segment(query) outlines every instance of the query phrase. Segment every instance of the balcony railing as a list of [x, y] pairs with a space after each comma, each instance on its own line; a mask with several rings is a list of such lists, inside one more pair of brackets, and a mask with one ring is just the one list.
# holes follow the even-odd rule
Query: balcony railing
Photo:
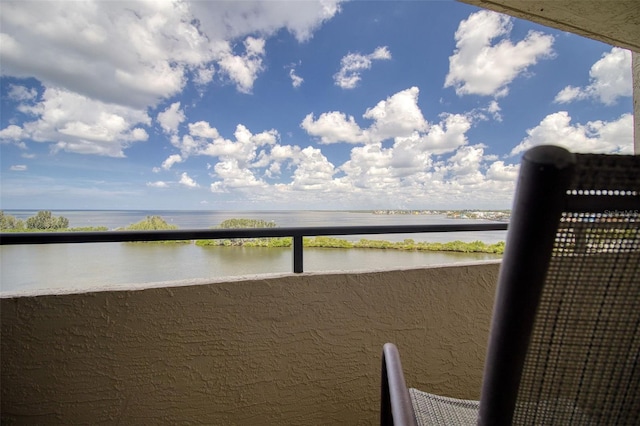
[[182, 230], [144, 231], [103, 231], [81, 232], [34, 232], [0, 233], [0, 245], [57, 244], [80, 243], [119, 242], [139, 242], [181, 240], [252, 238], [274, 238], [291, 237], [293, 249], [293, 273], [300, 273], [304, 272], [303, 263], [303, 237], [322, 236], [368, 235], [457, 232], [486, 231], [502, 231], [507, 229], [508, 223], [480, 223], [478, 224], [427, 225], [351, 226], [301, 227], [258, 228], [246, 229], [204, 229]]

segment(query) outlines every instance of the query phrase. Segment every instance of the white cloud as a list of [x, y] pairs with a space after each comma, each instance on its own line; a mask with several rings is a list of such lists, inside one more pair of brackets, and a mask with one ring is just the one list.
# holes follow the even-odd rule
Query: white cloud
[[457, 114], [443, 114], [441, 122], [431, 125], [427, 133], [422, 133], [415, 132], [410, 136], [405, 138], [399, 137], [395, 139], [397, 144], [401, 142], [412, 141], [415, 143], [415, 150], [428, 152], [434, 154], [442, 154], [453, 151], [467, 143], [466, 133], [471, 127], [472, 122], [468, 116]]
[[35, 77], [48, 87], [59, 87], [104, 102], [143, 108], [155, 104], [158, 100], [177, 94], [186, 82], [185, 69], [213, 59], [205, 36], [198, 33], [193, 24], [187, 4], [159, 2], [138, 2], [126, 5], [116, 2], [88, 2], [75, 3], [71, 14], [66, 2], [18, 2], [4, 4], [1, 20], [3, 35], [3, 48], [0, 54], [4, 74], [20, 77]]
[[344, 142], [356, 144], [365, 143], [373, 143], [396, 137], [409, 137], [415, 132], [422, 132], [428, 130], [428, 124], [424, 118], [420, 109], [417, 104], [419, 92], [418, 87], [412, 87], [391, 96], [365, 111], [363, 118], [374, 121], [369, 128], [363, 129], [357, 124], [353, 116], [348, 116], [344, 113], [336, 111], [321, 114], [316, 121], [312, 113], [307, 115], [303, 120], [300, 126], [309, 134], [320, 138], [320, 143], [326, 144]]
[[[168, 157], [162, 164], [162, 168], [168, 170], [174, 163], [186, 161], [189, 156], [206, 156], [218, 158], [217, 163], [207, 165], [207, 170], [212, 169], [210, 176], [216, 180], [210, 187], [212, 192], [226, 192], [231, 189], [254, 188], [259, 187], [266, 188], [267, 184], [251, 170], [268, 166], [276, 173], [280, 164], [292, 158], [276, 158], [277, 154], [272, 157], [268, 152], [273, 149], [275, 153], [279, 152], [283, 154], [283, 147], [277, 144], [279, 140], [279, 135], [275, 129], [254, 134], [242, 124], [237, 125], [234, 135], [235, 140], [223, 138], [217, 130], [204, 120], [194, 123], [188, 123], [189, 133], [175, 140], [175, 146], [180, 149], [181, 154], [174, 154]], [[187, 186], [192, 186], [187, 175], [183, 173], [181, 183]]]
[[213, 139], [219, 138], [220, 136], [217, 129], [211, 127], [209, 123], [204, 121], [200, 121], [195, 123], [191, 123], [188, 125], [189, 129], [189, 134], [194, 137]]
[[383, 149], [380, 143], [376, 143], [362, 147], [356, 147], [351, 150], [351, 159], [344, 164], [340, 168], [347, 176], [342, 180], [348, 182], [350, 186], [360, 190], [365, 189], [380, 191], [385, 189], [390, 190], [395, 186], [399, 186], [399, 179], [393, 175], [390, 165], [393, 153], [391, 149]]
[[20, 126], [14, 125], [10, 125], [0, 131], [0, 139], [10, 141], [18, 141], [26, 137], [24, 130]]
[[138, 2], [127, 4], [118, 2], [86, 1], [74, 5], [72, 14], [66, 2], [17, 2], [4, 4], [1, 19], [3, 49], [0, 53], [4, 73], [18, 77], [34, 77], [49, 86], [56, 86], [106, 102], [112, 102], [139, 108], [150, 106], [179, 92], [186, 85], [188, 69], [194, 71], [198, 82], [205, 83], [211, 80], [218, 65], [241, 90], [250, 90], [253, 78], [260, 67], [259, 59], [264, 53], [259, 38], [248, 37], [245, 41], [246, 55], [233, 56], [228, 42], [253, 34], [273, 35], [281, 28], [287, 28], [301, 41], [307, 40], [321, 24], [339, 12], [339, 1], [310, 1], [297, 4], [293, 7], [282, 7], [282, 3], [254, 1], [231, 2]]
[[215, 174], [218, 178], [222, 179], [211, 184], [210, 188], [212, 192], [225, 192], [229, 189], [243, 189], [260, 188], [264, 189], [267, 188], [267, 184], [256, 177], [250, 169], [242, 167], [236, 159], [226, 159], [219, 162], [214, 166]]
[[487, 108], [487, 113], [488, 111], [492, 115], [495, 120], [500, 122], [502, 121], [502, 117], [500, 113], [501, 109], [497, 101], [496, 100], [492, 100]]
[[308, 114], [303, 120], [300, 126], [310, 135], [320, 137], [320, 143], [327, 144], [340, 142], [355, 143], [362, 143], [366, 142], [367, 138], [363, 131], [355, 121], [354, 117], [337, 111], [331, 111], [333, 112], [323, 113], [315, 121], [313, 113]]
[[134, 143], [147, 140], [148, 136], [146, 131], [137, 125], [149, 125], [151, 120], [145, 112], [128, 107], [105, 103], [61, 89], [47, 88], [43, 94], [41, 102], [24, 110], [40, 118], [36, 120], [24, 123], [21, 128], [13, 125], [3, 130], [5, 136], [15, 138], [28, 139], [38, 142], [55, 142], [54, 149], [84, 154], [93, 154], [117, 157], [124, 157], [123, 149]]
[[171, 155], [163, 162], [161, 167], [165, 170], [169, 170], [174, 164], [179, 163], [184, 161], [182, 157], [178, 154], [174, 154], [172, 155]]
[[[128, 3], [90, 0], [73, 4], [72, 9], [67, 2], [4, 2], [0, 19], [0, 61], [2, 65], [2, 75], [38, 79], [45, 89], [42, 100], [37, 108], [29, 110], [38, 117], [36, 121], [19, 126], [23, 128], [20, 139], [57, 142], [54, 149], [89, 154], [124, 156], [123, 150], [132, 142], [146, 139], [146, 130], [134, 126], [140, 124], [150, 125], [146, 110], [180, 93], [191, 78], [198, 85], [207, 85], [216, 77], [235, 85], [240, 92], [250, 93], [257, 78], [264, 67], [265, 39], [283, 28], [288, 30], [301, 42], [309, 39], [317, 28], [340, 11], [340, 0], [305, 1], [286, 8], [279, 2], [246, 1], [240, 2], [140, 2]], [[157, 117], [164, 131], [172, 133], [183, 120], [180, 116], [181, 111], [174, 104]], [[38, 92], [22, 86], [13, 86], [8, 95], [13, 101], [34, 101]], [[81, 98], [87, 109], [75, 123], [70, 118]], [[68, 119], [62, 123], [48, 106], [54, 97], [65, 99], [56, 105], [56, 112]], [[87, 119], [90, 110], [102, 112], [112, 117]], [[3, 137], [17, 136], [16, 129], [7, 128]], [[237, 40], [244, 40], [240, 46], [243, 52], [236, 51]], [[119, 124], [112, 120], [116, 115], [124, 120]]]
[[179, 184], [190, 188], [194, 188], [199, 187], [199, 186], [195, 180], [188, 176], [187, 172], [183, 172], [180, 179]]
[[[512, 29], [512, 20], [507, 16], [488, 11], [480, 11], [470, 15], [467, 19], [461, 22], [455, 34], [456, 48], [453, 55], [449, 58], [449, 71], [445, 80], [445, 87], [454, 87], [458, 95], [475, 94], [479, 95], [504, 96], [508, 93], [508, 85], [530, 66], [536, 64], [539, 59], [548, 58], [553, 54], [552, 45], [554, 40], [552, 36], [535, 31], [530, 31], [524, 39], [514, 44], [507, 38], [510, 34]], [[497, 38], [502, 39], [492, 46], [492, 41]]]
[[291, 79], [293, 88], [297, 88], [300, 87], [304, 81], [304, 79], [296, 74], [295, 70], [296, 69], [292, 67], [289, 71], [289, 75]]
[[163, 181], [158, 181], [154, 182], [147, 182], [147, 186], [151, 187], [160, 188], [165, 188], [169, 187], [168, 183], [167, 183]]
[[334, 84], [344, 89], [352, 89], [356, 87], [361, 78], [360, 74], [364, 70], [370, 69], [374, 60], [391, 60], [391, 54], [386, 46], [376, 47], [375, 51], [370, 54], [365, 55], [358, 53], [350, 53], [341, 59], [341, 69], [334, 76]]
[[265, 54], [265, 40], [248, 37], [244, 40], [245, 52], [243, 55], [233, 55], [231, 47], [228, 43], [224, 44], [218, 54], [219, 58], [218, 63], [223, 74], [226, 75], [235, 83], [238, 90], [243, 93], [251, 93], [255, 81], [259, 72], [263, 70], [262, 60]]
[[326, 144], [343, 142], [355, 144], [375, 144], [388, 139], [394, 139], [396, 145], [413, 155], [424, 151], [435, 154], [450, 152], [467, 143], [465, 133], [471, 128], [472, 120], [470, 115], [454, 114], [442, 114], [442, 119], [439, 123], [429, 124], [425, 119], [418, 105], [419, 88], [413, 87], [399, 92], [380, 102], [373, 107], [366, 110], [362, 117], [374, 121], [369, 128], [363, 129], [358, 125], [353, 117], [337, 111], [321, 114], [316, 121], [313, 114], [308, 114], [301, 123], [301, 127], [309, 134], [320, 138], [320, 143]]
[[484, 154], [484, 145], [462, 146], [453, 151], [453, 155], [448, 160], [434, 161], [427, 152], [411, 151], [405, 152], [401, 144], [396, 143], [393, 148], [385, 149], [378, 144], [353, 148], [350, 160], [339, 168], [346, 175], [333, 180], [342, 184], [341, 188], [350, 194], [349, 198], [369, 206], [384, 205], [424, 205], [448, 208], [467, 206], [471, 199], [479, 205], [508, 207], [515, 185], [515, 172], [518, 166], [490, 163], [492, 156]]
[[183, 110], [180, 108], [181, 104], [180, 102], [174, 102], [168, 108], [157, 114], [157, 120], [160, 124], [164, 132], [168, 134], [176, 134], [178, 130], [179, 125], [184, 122], [186, 118]]
[[25, 165], [13, 165], [11, 166], [10, 167], [10, 171], [25, 171], [27, 170], [27, 166]]
[[199, 85], [204, 86], [212, 81], [216, 72], [213, 65], [206, 66], [208, 65], [204, 65], [197, 68], [196, 73], [194, 78], [194, 82]]
[[503, 161], [496, 161], [492, 163], [487, 171], [487, 178], [494, 180], [499, 181], [515, 182], [518, 176], [519, 166], [515, 165], [505, 165]]
[[379, 141], [394, 137], [408, 136], [415, 131], [423, 131], [427, 129], [427, 124], [417, 103], [418, 100], [419, 90], [416, 86], [397, 93], [385, 100], [379, 102], [375, 107], [368, 109], [362, 117], [374, 120], [374, 122], [368, 131], [371, 136], [372, 140]]
[[631, 64], [631, 52], [622, 48], [613, 47], [610, 52], [603, 54], [601, 59], [596, 62], [591, 68], [589, 73], [590, 77], [590, 84], [584, 88], [567, 86], [559, 92], [554, 100], [557, 103], [567, 103], [577, 100], [590, 99], [594, 99], [599, 101], [606, 105], [613, 105], [619, 97], [628, 97], [633, 95]]
[[33, 100], [37, 97], [38, 91], [34, 88], [29, 88], [19, 85], [9, 84], [8, 98], [19, 102], [24, 101], [29, 101]]
[[[381, 141], [369, 141], [361, 146], [351, 148], [349, 159], [341, 164], [334, 164], [320, 148], [281, 144], [275, 130], [253, 134], [246, 126], [238, 125], [232, 138], [225, 138], [207, 122], [189, 123], [191, 133], [180, 140], [181, 148], [193, 155], [206, 155], [216, 159], [206, 166], [210, 177], [209, 188], [211, 192], [232, 194], [248, 202], [277, 204], [285, 201], [289, 207], [292, 199], [301, 208], [320, 207], [317, 199], [322, 199], [322, 205], [338, 204], [346, 208], [345, 199], [355, 206], [418, 205], [438, 206], [444, 208], [467, 205], [470, 198], [479, 205], [508, 207], [514, 186], [517, 166], [496, 160], [496, 155], [485, 155], [483, 145], [469, 146], [466, 134], [471, 125], [471, 117], [463, 114], [443, 114], [439, 122], [428, 125], [426, 132], [415, 131], [407, 137], [394, 137], [392, 147], [383, 147]], [[184, 172], [182, 181], [183, 185], [196, 183]], [[444, 160], [440, 154], [452, 154]], [[185, 157], [174, 153], [176, 159]]]
[[331, 185], [333, 176], [336, 172], [333, 164], [322, 154], [321, 150], [311, 147], [306, 147], [300, 151], [299, 160], [298, 165], [293, 175], [293, 179], [291, 183], [291, 187], [301, 191], [314, 190], [326, 191]]
[[560, 145], [574, 152], [593, 153], [616, 153], [631, 154], [633, 150], [633, 115], [624, 113], [618, 120], [608, 122], [602, 121], [591, 121], [584, 124], [571, 124], [571, 118], [567, 111], [560, 111], [546, 116], [536, 127], [527, 130], [527, 136], [511, 151], [511, 155], [516, 155], [538, 145], [547, 144]]
[[340, 0], [305, 1], [292, 3], [274, 2], [255, 0], [234, 2], [215, 2], [197, 1], [190, 4], [193, 16], [198, 17], [202, 31], [212, 39], [232, 39], [255, 33], [270, 35], [285, 27], [300, 43], [309, 40], [317, 28], [340, 12]]
[[568, 103], [572, 101], [586, 98], [587, 96], [586, 92], [582, 89], [578, 87], [571, 86], [569, 85], [562, 89], [555, 97], [554, 102], [563, 104], [564, 103]]

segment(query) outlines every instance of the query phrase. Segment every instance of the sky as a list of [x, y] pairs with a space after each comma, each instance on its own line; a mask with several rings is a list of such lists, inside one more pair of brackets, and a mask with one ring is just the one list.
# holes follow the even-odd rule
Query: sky
[[445, 1], [51, 1], [0, 1], [0, 209], [246, 210], [509, 209], [522, 153], [538, 144], [558, 144], [577, 152], [632, 153], [633, 147], [631, 53], [624, 49], [460, 3]]

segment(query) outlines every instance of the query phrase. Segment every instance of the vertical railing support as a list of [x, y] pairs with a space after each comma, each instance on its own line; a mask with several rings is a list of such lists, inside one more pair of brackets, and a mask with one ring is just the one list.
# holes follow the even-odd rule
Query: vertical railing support
[[303, 273], [303, 235], [294, 235], [293, 238], [293, 273]]

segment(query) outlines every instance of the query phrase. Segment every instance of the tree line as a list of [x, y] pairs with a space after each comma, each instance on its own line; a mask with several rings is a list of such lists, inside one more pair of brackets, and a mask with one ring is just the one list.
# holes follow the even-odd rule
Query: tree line
[[[320, 236], [318, 237], [304, 237], [303, 242], [304, 247], [321, 248], [351, 248], [388, 249], [408, 251], [443, 251], [469, 253], [484, 253], [503, 254], [505, 243], [487, 244], [480, 241], [468, 242], [456, 241], [444, 243], [428, 242], [416, 242], [410, 238], [400, 242], [362, 239], [355, 241], [331, 237]], [[4, 232], [55, 231], [107, 231], [108, 227], [97, 227], [69, 228], [69, 220], [62, 216], [56, 217], [49, 211], [40, 211], [34, 216], [23, 221], [0, 211], [0, 230]], [[276, 248], [292, 246], [292, 237], [282, 238], [242, 238], [197, 240], [195, 244], [202, 247], [211, 246], [235, 246]], [[236, 218], [225, 220], [213, 229], [276, 228], [276, 222], [253, 219]], [[175, 230], [179, 227], [168, 223], [160, 216], [154, 215], [123, 228], [115, 230]], [[155, 243], [189, 243], [189, 241], [159, 241]]]
[[17, 231], [40, 230], [63, 230], [69, 228], [69, 220], [63, 216], [56, 217], [49, 211], [40, 211], [34, 216], [30, 217], [24, 221], [10, 215], [6, 215], [3, 211], [0, 211], [0, 229], [3, 231]]

